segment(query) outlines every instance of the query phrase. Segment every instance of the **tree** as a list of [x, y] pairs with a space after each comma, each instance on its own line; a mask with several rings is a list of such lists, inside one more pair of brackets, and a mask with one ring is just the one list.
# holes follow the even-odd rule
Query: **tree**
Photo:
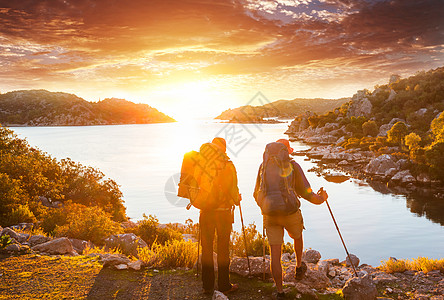
[[440, 115], [431, 122], [431, 129], [433, 133], [435, 138], [434, 143], [443, 142], [444, 142], [444, 112], [441, 112]]
[[363, 134], [366, 136], [376, 136], [379, 132], [378, 126], [377, 125], [375, 121], [370, 120], [362, 124], [362, 126]]
[[387, 133], [387, 137], [388, 137], [387, 141], [395, 144], [402, 145], [403, 140], [408, 130], [406, 125], [404, 122], [398, 121], [400, 122], [395, 123], [392, 127]]
[[420, 142], [421, 142], [421, 137], [415, 133], [411, 133], [405, 136], [404, 141], [405, 139], [405, 144], [409, 149], [410, 150], [414, 149], [418, 147]]

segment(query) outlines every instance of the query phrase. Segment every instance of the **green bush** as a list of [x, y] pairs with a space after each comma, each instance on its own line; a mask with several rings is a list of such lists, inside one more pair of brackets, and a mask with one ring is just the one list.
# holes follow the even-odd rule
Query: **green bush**
[[[256, 230], [256, 225], [253, 223], [245, 227], [245, 234], [247, 242], [247, 248], [248, 246], [247, 252], [249, 256], [262, 256], [263, 252], [264, 236]], [[245, 251], [245, 243], [243, 233], [241, 233], [234, 231], [231, 237], [231, 243], [230, 248], [231, 252], [235, 255], [244, 257], [246, 256]], [[265, 236], [265, 250], [266, 254], [269, 254], [269, 247], [268, 240]]]
[[163, 245], [168, 241], [177, 240], [182, 240], [183, 238], [182, 233], [172, 228], [167, 225], [164, 227], [160, 227], [159, 221], [155, 216], [151, 215], [147, 216], [144, 213], [143, 219], [137, 223], [137, 227], [127, 230], [127, 232], [131, 232], [142, 238], [146, 243], [150, 246], [156, 243]]
[[197, 244], [190, 241], [177, 240], [167, 241], [164, 245], [155, 243], [150, 247], [139, 248], [138, 253], [139, 258], [151, 267], [157, 267], [172, 268], [183, 267], [192, 268], [197, 260]]
[[27, 205], [18, 205], [16, 208], [12, 209], [12, 211], [9, 215], [7, 224], [8, 223], [14, 225], [21, 223], [32, 223], [36, 222], [36, 219], [33, 213], [29, 208]]
[[392, 127], [387, 133], [387, 141], [390, 143], [397, 145], [402, 145], [403, 143], [404, 138], [407, 134], [408, 133], [408, 129], [405, 123], [400, 121], [396, 123], [392, 126]]
[[66, 216], [66, 223], [60, 226], [56, 225], [54, 232], [56, 236], [65, 236], [90, 241], [97, 245], [104, 245], [104, 239], [113, 234], [118, 234], [122, 232], [120, 224], [112, 220], [110, 215], [99, 207], [89, 207], [79, 204], [71, 203], [73, 204], [66, 205], [63, 209]]
[[374, 137], [379, 133], [379, 129], [375, 121], [370, 120], [362, 124], [362, 130], [364, 135], [366, 136], [370, 136]]

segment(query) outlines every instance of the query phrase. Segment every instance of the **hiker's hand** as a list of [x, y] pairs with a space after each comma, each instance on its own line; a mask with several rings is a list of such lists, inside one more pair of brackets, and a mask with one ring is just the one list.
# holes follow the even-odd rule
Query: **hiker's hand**
[[328, 195], [326, 191], [325, 191], [322, 186], [317, 193], [317, 195], [321, 197], [323, 200], [324, 203], [328, 198]]

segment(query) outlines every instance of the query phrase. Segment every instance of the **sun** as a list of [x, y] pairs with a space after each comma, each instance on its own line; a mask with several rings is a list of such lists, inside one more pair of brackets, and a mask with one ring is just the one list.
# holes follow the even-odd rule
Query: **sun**
[[155, 92], [157, 98], [162, 98], [163, 106], [163, 110], [178, 121], [185, 121], [204, 118], [214, 118], [227, 108], [227, 92], [221, 92], [222, 88], [216, 86], [212, 83], [208, 81], [194, 81], [185, 83], [164, 85]]

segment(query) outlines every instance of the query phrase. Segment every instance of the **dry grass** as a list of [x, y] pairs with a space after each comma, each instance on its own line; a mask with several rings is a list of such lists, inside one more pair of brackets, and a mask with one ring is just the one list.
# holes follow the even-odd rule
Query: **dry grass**
[[139, 248], [138, 251], [139, 258], [150, 266], [155, 267], [161, 267], [170, 268], [183, 267], [192, 268], [197, 259], [197, 244], [190, 241], [177, 240], [168, 241], [165, 245], [154, 243], [151, 248], [146, 247], [144, 248]]
[[426, 273], [435, 270], [439, 270], [444, 271], [444, 259], [430, 259], [426, 257], [419, 257], [416, 259], [410, 259], [412, 260], [407, 259], [395, 260], [391, 259], [386, 261], [382, 261], [382, 263], [379, 268], [385, 272], [390, 273], [403, 272], [408, 270], [417, 271], [422, 271]]

